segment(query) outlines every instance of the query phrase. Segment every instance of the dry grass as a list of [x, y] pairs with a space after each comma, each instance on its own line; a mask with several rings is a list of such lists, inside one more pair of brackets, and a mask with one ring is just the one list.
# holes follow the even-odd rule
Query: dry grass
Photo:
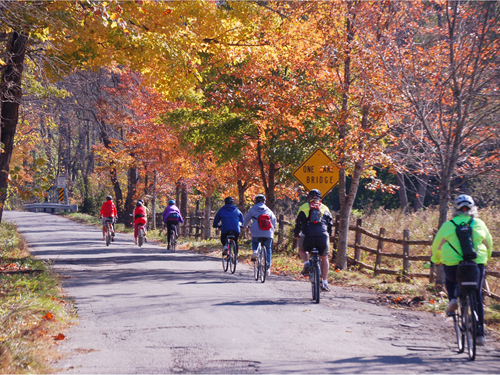
[[53, 373], [50, 363], [57, 355], [54, 348], [59, 340], [65, 338], [62, 333], [74, 316], [71, 309], [71, 302], [64, 298], [60, 289], [58, 277], [51, 271], [50, 264], [36, 259], [30, 255], [24, 242], [17, 233], [13, 224], [3, 223], [0, 226], [0, 242], [2, 250], [0, 261], [0, 373]]

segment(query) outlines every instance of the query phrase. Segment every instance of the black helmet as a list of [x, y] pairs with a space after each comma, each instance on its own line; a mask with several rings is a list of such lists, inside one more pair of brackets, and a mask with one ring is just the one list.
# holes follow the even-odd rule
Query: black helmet
[[265, 195], [261, 194], [257, 194], [259, 195], [256, 195], [254, 199], [255, 203], [264, 202], [266, 201], [266, 199]]
[[234, 199], [231, 197], [226, 197], [224, 201], [226, 205], [227, 204], [232, 204], [234, 203]]
[[111, 195], [108, 195], [106, 198], [107, 201], [109, 201], [113, 199]]
[[138, 201], [137, 199], [136, 207], [140, 207], [143, 206], [143, 200], [139, 199]]
[[313, 189], [309, 191], [308, 196], [309, 199], [321, 199], [321, 192], [317, 189]]

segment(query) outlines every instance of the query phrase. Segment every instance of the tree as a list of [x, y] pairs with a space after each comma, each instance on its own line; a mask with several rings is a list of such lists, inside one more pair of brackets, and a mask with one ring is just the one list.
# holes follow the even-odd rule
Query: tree
[[399, 107], [408, 115], [401, 125], [407, 150], [406, 163], [413, 172], [425, 176], [431, 176], [439, 181], [439, 227], [447, 218], [447, 212], [452, 193], [458, 190], [470, 179], [499, 169], [498, 139], [499, 135], [498, 121], [500, 106], [500, 93], [498, 89], [498, 73], [500, 42], [498, 37], [500, 10], [496, 2], [449, 1], [442, 3], [398, 3], [397, 16], [386, 20], [387, 27], [379, 45], [379, 54], [386, 70], [388, 80], [401, 95], [404, 101]]

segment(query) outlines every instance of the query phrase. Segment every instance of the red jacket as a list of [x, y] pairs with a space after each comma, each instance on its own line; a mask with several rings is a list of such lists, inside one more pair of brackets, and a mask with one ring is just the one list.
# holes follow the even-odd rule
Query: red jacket
[[134, 210], [133, 216], [134, 218], [134, 224], [146, 224], [147, 222], [147, 218], [146, 211], [144, 207], [136, 207]]
[[117, 210], [112, 200], [104, 202], [101, 208], [100, 215], [102, 217], [116, 217], [117, 215]]

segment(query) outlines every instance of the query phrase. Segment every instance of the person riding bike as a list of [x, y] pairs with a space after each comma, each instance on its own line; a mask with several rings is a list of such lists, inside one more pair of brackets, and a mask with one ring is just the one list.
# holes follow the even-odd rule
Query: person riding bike
[[[166, 225], [167, 237], [167, 244], [171, 244], [171, 229], [174, 229], [176, 236], [178, 235], [177, 231], [177, 227], [179, 223], [183, 223], [183, 219], [179, 209], [175, 204], [175, 200], [171, 199], [168, 204], [163, 213], [163, 221]], [[168, 248], [169, 251], [173, 249]]]
[[321, 203], [321, 192], [316, 189], [312, 189], [308, 195], [308, 202], [302, 205], [299, 209], [294, 229], [294, 236], [298, 241], [301, 230], [304, 235], [303, 243], [303, 247], [299, 247], [299, 254], [304, 263], [304, 268], [302, 272], [305, 276], [310, 270], [310, 265], [307, 252], [311, 252], [314, 247], [318, 250], [321, 261], [322, 284], [320, 288], [324, 291], [330, 291], [327, 279], [329, 268], [329, 264], [328, 260], [330, 236], [332, 235], [333, 219], [331, 214], [327, 206]]
[[276, 217], [272, 211], [265, 205], [266, 197], [262, 194], [257, 194], [254, 199], [255, 204], [247, 213], [244, 218], [243, 226], [245, 227], [249, 225], [251, 220], [254, 219], [250, 226], [250, 230], [252, 237], [252, 246], [253, 252], [251, 260], [255, 261], [257, 257], [257, 250], [259, 243], [258, 238], [268, 238], [263, 244], [267, 250], [266, 258], [267, 262], [267, 275], [270, 275], [270, 271], [272, 255], [272, 245], [274, 233], [276, 226]]
[[144, 206], [143, 200], [139, 199], [136, 204], [136, 208], [135, 208], [133, 213], [134, 223], [134, 236], [135, 244], [137, 244], [139, 225], [141, 225], [142, 224], [144, 232], [144, 241], [147, 242], [146, 234], [147, 234], [146, 228], [147, 220], [147, 214], [146, 209]]
[[238, 208], [234, 206], [234, 199], [231, 197], [226, 197], [224, 201], [225, 205], [220, 209], [219, 209], [214, 218], [213, 224], [213, 228], [218, 228], [220, 223], [221, 233], [221, 242], [223, 246], [223, 254], [226, 255], [228, 250], [227, 241], [227, 237], [230, 232], [234, 232], [235, 236], [236, 252], [236, 257], [238, 254], [238, 240], [240, 232], [240, 227], [244, 221], [243, 216], [241, 212]]
[[482, 287], [485, 275], [485, 266], [491, 257], [493, 248], [492, 237], [486, 225], [481, 219], [477, 218], [478, 212], [477, 207], [474, 202], [473, 198], [468, 195], [460, 195], [455, 200], [452, 209], [452, 220], [445, 222], [438, 231], [433, 241], [431, 262], [435, 264], [443, 264], [445, 276], [445, 285], [448, 295], [449, 303], [446, 309], [447, 314], [454, 313], [458, 307], [458, 303], [457, 298], [459, 294], [459, 290], [456, 276], [458, 265], [463, 259], [463, 254], [460, 242], [456, 232], [456, 225], [469, 222], [472, 227], [472, 240], [477, 256], [474, 260], [478, 265], [480, 276], [479, 283], [479, 287], [476, 292], [478, 323], [477, 345], [484, 346], [486, 342], [484, 332], [484, 308], [482, 302]]
[[112, 241], [114, 241], [115, 229], [114, 225], [117, 218], [117, 211], [115, 206], [112, 200], [112, 196], [108, 195], [105, 202], [102, 204], [100, 212], [100, 217], [102, 220], [103, 229], [102, 227], [103, 238], [103, 242], [105, 240], [107, 223], [111, 221], [112, 227]]

